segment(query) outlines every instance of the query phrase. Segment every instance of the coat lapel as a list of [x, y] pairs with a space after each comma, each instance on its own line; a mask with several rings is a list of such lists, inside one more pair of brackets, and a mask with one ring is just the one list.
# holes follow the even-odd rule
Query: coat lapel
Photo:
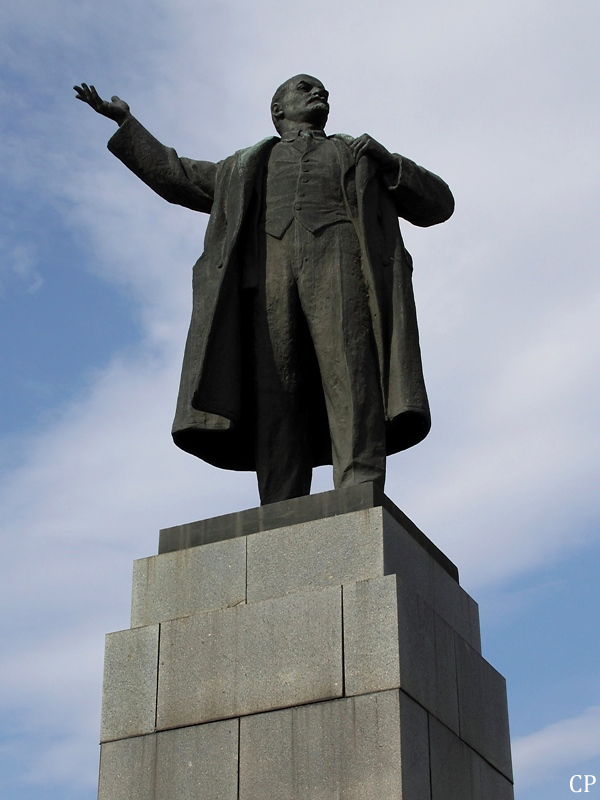
[[361, 158], [356, 165], [349, 151], [349, 145], [354, 141], [354, 137], [346, 134], [334, 134], [331, 138], [340, 145], [340, 150], [344, 172], [344, 178], [350, 169], [356, 166], [356, 186], [359, 197], [364, 193], [365, 188], [375, 175], [376, 171], [376, 166], [371, 158]]
[[256, 174], [257, 169], [261, 167], [267, 154], [279, 139], [278, 137], [267, 137], [256, 144], [235, 153], [238, 168], [242, 183], [246, 185], [251, 183]]
[[354, 138], [344, 134], [337, 134], [332, 138], [338, 143], [343, 167], [343, 188], [347, 192], [347, 181], [351, 169], [355, 168], [354, 180], [358, 210], [358, 219], [355, 219], [355, 226], [362, 252], [362, 269], [368, 291], [373, 332], [377, 345], [377, 350], [382, 386], [383, 397], [387, 399], [387, 392], [385, 387], [387, 371], [385, 360], [386, 349], [381, 309], [380, 304], [381, 300], [377, 275], [378, 265], [373, 263], [372, 254], [369, 250], [367, 232], [369, 227], [365, 205], [366, 189], [376, 174], [377, 168], [372, 158], [362, 157], [356, 164], [348, 147]]
[[234, 158], [234, 164], [225, 201], [228, 219], [234, 222], [233, 226], [228, 227], [226, 248], [224, 254], [224, 260], [227, 261], [239, 234], [243, 220], [255, 186], [259, 171], [263, 166], [270, 151], [279, 138], [275, 137], [269, 137], [250, 147], [236, 152]]

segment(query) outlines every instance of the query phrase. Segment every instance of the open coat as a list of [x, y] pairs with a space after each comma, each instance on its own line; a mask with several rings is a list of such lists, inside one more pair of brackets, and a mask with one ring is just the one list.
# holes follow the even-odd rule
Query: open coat
[[[217, 163], [180, 158], [174, 150], [161, 144], [134, 118], [128, 118], [108, 143], [109, 150], [164, 199], [210, 215], [203, 253], [193, 270], [193, 310], [184, 356], [177, 407], [172, 433], [177, 446], [219, 467], [240, 470], [254, 470], [254, 400], [251, 335], [252, 283], [257, 270], [261, 182], [271, 149], [279, 139], [270, 137]], [[390, 454], [419, 443], [430, 430], [430, 414], [423, 378], [412, 282], [412, 259], [404, 247], [398, 223], [399, 216], [420, 227], [444, 222], [453, 213], [454, 201], [448, 186], [437, 176], [398, 155], [398, 178], [393, 186], [386, 183], [373, 160], [363, 156], [355, 166], [348, 149], [349, 136], [334, 135], [344, 169], [342, 179], [345, 202], [360, 241], [386, 419], [386, 452]], [[316, 398], [310, 433], [314, 466], [331, 462], [331, 449], [321, 388], [316, 377], [310, 395]]]

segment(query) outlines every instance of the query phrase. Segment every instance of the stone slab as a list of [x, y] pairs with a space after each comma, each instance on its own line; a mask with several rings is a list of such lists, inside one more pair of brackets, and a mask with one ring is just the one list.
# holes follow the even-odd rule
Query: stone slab
[[514, 787], [512, 782], [494, 768], [486, 761], [476, 754], [474, 756], [474, 794], [477, 799], [488, 800], [491, 798], [494, 800], [514, 800]]
[[223, 608], [245, 602], [246, 590], [246, 543], [244, 539], [232, 539], [200, 547], [190, 548], [134, 561], [131, 624], [132, 628], [188, 615], [194, 612]]
[[513, 800], [514, 795], [512, 782], [496, 770], [450, 730], [430, 716], [429, 734], [430, 738], [431, 778], [432, 800]]
[[161, 627], [157, 728], [164, 729], [259, 712], [270, 709], [341, 697], [343, 690], [341, 615], [341, 589], [337, 588], [306, 594], [298, 594], [254, 604], [199, 614], [163, 623]]
[[480, 637], [477, 622], [477, 606], [459, 585], [382, 506], [247, 536], [247, 602], [251, 603], [297, 591], [303, 591], [398, 573], [407, 589], [418, 592], [440, 616], [475, 648], [480, 647]]
[[421, 546], [414, 538], [406, 535], [403, 529], [393, 517], [384, 508], [381, 518], [381, 525], [383, 529], [383, 550], [384, 574], [396, 573], [406, 588], [412, 588], [455, 630], [477, 650], [481, 650], [478, 609], [477, 604]]
[[159, 631], [158, 625], [144, 627], [107, 634], [106, 640], [101, 725], [101, 741], [105, 741], [144, 734], [155, 730]]
[[479, 607], [476, 601], [467, 594], [465, 592], [467, 599], [467, 603], [469, 610], [470, 625], [469, 636], [467, 637], [463, 637], [480, 655], [482, 651], [481, 640], [481, 632], [479, 611]]
[[392, 691], [316, 704], [242, 718], [240, 728], [240, 800], [380, 800], [430, 800], [429, 764], [426, 713], [400, 692]]
[[407, 695], [402, 690], [398, 691], [400, 715], [402, 789], [401, 799], [409, 800], [431, 800], [431, 787], [429, 741], [429, 722], [427, 712]]
[[343, 596], [345, 695], [357, 695], [399, 687], [455, 732], [459, 734], [459, 720], [455, 652], [455, 633], [418, 594], [405, 590], [397, 576], [393, 575], [343, 586]]
[[381, 534], [377, 529], [377, 520], [372, 520], [372, 510], [366, 510], [252, 535], [247, 538], [247, 602], [251, 603], [295, 592], [334, 586], [383, 574], [383, 555]]
[[163, 553], [223, 540], [333, 517], [357, 511], [381, 507], [450, 575], [458, 582], [458, 569], [400, 509], [374, 483], [364, 483], [351, 487], [292, 499], [205, 520], [198, 521], [161, 530], [159, 540], [159, 553]]
[[238, 800], [238, 756], [239, 720], [229, 720], [210, 724], [185, 728], [103, 744], [101, 750], [100, 773], [98, 800], [208, 800]]
[[513, 780], [507, 701], [505, 679], [493, 667], [465, 642], [457, 637], [456, 644], [460, 737], [508, 779]]

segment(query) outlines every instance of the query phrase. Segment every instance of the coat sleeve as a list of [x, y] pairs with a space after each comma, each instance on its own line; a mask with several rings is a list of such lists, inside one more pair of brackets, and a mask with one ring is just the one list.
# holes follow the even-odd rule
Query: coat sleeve
[[118, 158], [138, 177], [159, 195], [169, 202], [180, 205], [193, 210], [210, 213], [214, 194], [217, 165], [211, 162], [180, 158], [175, 150], [162, 144], [133, 117], [129, 117], [108, 142], [108, 149]]
[[441, 178], [406, 158], [398, 155], [399, 165], [398, 177], [394, 185], [389, 185], [388, 188], [394, 199], [399, 216], [420, 227], [426, 227], [446, 221], [452, 214], [454, 210], [454, 198], [448, 186]]

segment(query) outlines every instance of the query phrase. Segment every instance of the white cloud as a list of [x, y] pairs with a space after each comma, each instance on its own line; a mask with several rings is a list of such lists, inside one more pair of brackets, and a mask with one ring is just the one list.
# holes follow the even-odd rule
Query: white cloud
[[582, 763], [589, 759], [600, 757], [600, 706], [594, 706], [587, 709], [580, 715], [551, 724], [541, 730], [527, 736], [516, 739], [512, 742], [515, 785], [520, 789], [531, 787], [548, 781], [561, 770], [567, 768], [575, 774]]
[[0, 242], [0, 296], [4, 290], [6, 285], [14, 281], [28, 293], [32, 294], [36, 292], [42, 287], [44, 280], [37, 268], [37, 260], [32, 247], [24, 244], [17, 245], [13, 247], [3, 247]]
[[176, 450], [168, 433], [178, 369], [178, 364], [137, 354], [135, 358], [119, 359], [97, 376], [89, 391], [65, 409], [61, 419], [32, 442], [25, 462], [4, 479], [0, 494], [3, 511], [0, 529], [3, 541], [3, 579], [0, 589], [4, 641], [11, 641], [0, 659], [0, 709], [19, 718], [11, 736], [43, 737], [23, 767], [25, 779], [38, 783], [90, 786], [95, 782], [104, 632], [128, 627], [132, 559], [155, 554], [159, 528], [256, 504], [252, 476], [235, 474], [226, 483], [217, 471]]

